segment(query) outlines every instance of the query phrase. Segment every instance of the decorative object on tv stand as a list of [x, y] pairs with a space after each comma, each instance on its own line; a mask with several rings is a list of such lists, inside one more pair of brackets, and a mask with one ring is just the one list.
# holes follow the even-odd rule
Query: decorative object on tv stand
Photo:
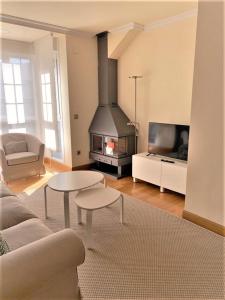
[[133, 126], [135, 129], [135, 155], [137, 152], [137, 143], [139, 128], [139, 123], [137, 121], [137, 116], [136, 118], [137, 110], [137, 79], [143, 78], [143, 76], [135, 75], [131, 76], [129, 76], [129, 79], [133, 79], [135, 84], [134, 89], [135, 94], [134, 95], [134, 121], [131, 121], [131, 120], [126, 124], [129, 126]]

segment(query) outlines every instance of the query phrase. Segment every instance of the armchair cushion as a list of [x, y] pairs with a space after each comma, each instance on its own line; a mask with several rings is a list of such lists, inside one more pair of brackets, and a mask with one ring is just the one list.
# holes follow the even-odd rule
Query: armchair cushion
[[32, 162], [38, 161], [39, 157], [36, 153], [30, 152], [22, 152], [18, 153], [14, 153], [6, 155], [7, 164], [10, 166], [15, 165], [24, 164]]
[[16, 153], [23, 152], [27, 152], [28, 150], [27, 144], [26, 141], [20, 140], [22, 141], [13, 141], [8, 143], [4, 145], [4, 148], [6, 155]]

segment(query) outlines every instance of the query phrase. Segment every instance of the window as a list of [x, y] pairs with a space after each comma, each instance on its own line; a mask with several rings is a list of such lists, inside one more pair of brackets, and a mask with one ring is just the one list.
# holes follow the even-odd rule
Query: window
[[43, 73], [45, 74], [41, 74], [41, 85], [42, 91], [43, 109], [43, 116], [44, 120], [48, 122], [52, 122], [53, 120], [52, 106], [51, 89], [50, 74], [48, 73]]
[[5, 54], [4, 59], [0, 61], [0, 125], [2, 133], [13, 132], [28, 132], [32, 134], [36, 133], [36, 115], [34, 98], [33, 83], [33, 79], [32, 64], [30, 58], [11, 57]]
[[21, 124], [25, 123], [24, 107], [23, 98], [22, 85], [21, 76], [21, 72], [20, 63], [2, 63], [3, 83], [5, 99], [6, 107], [7, 118], [8, 124]]
[[14, 129], [9, 129], [9, 133], [26, 133], [26, 128], [12, 128]]
[[45, 128], [45, 143], [47, 148], [53, 151], [57, 150], [56, 149], [56, 139], [55, 130], [51, 129], [49, 129]]

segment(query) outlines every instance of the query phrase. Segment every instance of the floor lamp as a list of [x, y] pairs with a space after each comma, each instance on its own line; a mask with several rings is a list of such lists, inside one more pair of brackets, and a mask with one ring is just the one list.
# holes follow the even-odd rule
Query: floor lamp
[[135, 90], [134, 101], [135, 99], [134, 108], [134, 121], [130, 121], [127, 125], [132, 126], [134, 126], [135, 130], [135, 155], [137, 152], [137, 145], [138, 129], [138, 125], [136, 116], [137, 110], [137, 79], [143, 78], [143, 76], [133, 75], [134, 76], [129, 76], [129, 79], [133, 79], [135, 84], [134, 88]]

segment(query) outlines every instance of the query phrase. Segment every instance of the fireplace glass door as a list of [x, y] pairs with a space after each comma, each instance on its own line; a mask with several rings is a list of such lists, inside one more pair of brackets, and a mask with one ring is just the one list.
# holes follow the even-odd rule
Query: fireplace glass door
[[127, 156], [128, 152], [127, 145], [128, 144], [127, 137], [122, 137], [118, 138], [112, 137], [104, 137], [104, 154], [108, 156], [112, 156], [117, 158]]
[[103, 154], [103, 136], [95, 134], [93, 134], [92, 137], [92, 151], [96, 153]]

